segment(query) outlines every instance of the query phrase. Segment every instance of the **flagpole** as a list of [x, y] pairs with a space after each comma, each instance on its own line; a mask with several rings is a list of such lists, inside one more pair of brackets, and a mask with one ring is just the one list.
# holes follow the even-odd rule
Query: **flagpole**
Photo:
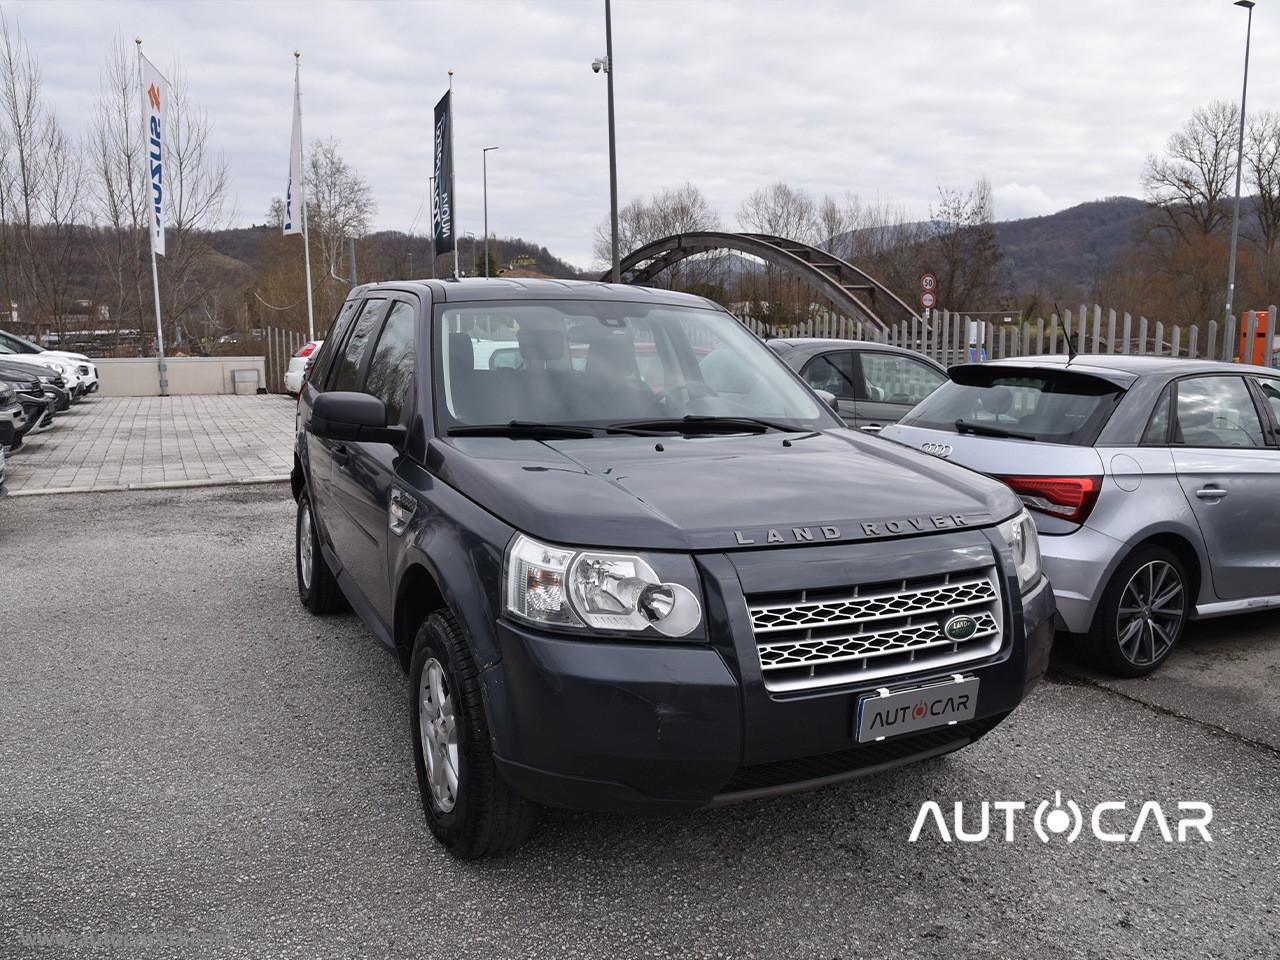
[[456, 235], [456, 228], [458, 221], [456, 206], [456, 194], [455, 185], [456, 181], [455, 154], [454, 146], [456, 137], [454, 101], [452, 97], [454, 72], [451, 68], [448, 72], [449, 80], [449, 135], [450, 157], [449, 169], [450, 177], [449, 191], [450, 201], [453, 206], [451, 210], [451, 221], [453, 228], [454, 279], [458, 279], [460, 275], [459, 268], [459, 245]]
[[[167, 365], [165, 359], [161, 312], [160, 290], [158, 280], [158, 265], [155, 250], [154, 228], [149, 228], [150, 240], [155, 320], [156, 324], [159, 395], [163, 397], [168, 396]], [[135, 41], [138, 59], [139, 103], [144, 95], [141, 38], [136, 36]], [[145, 166], [147, 154], [146, 118], [144, 114], [140, 116], [142, 127], [143, 158]]]
[[[299, 168], [302, 181], [297, 185], [302, 199], [301, 208], [302, 233], [304, 238], [304, 255], [309, 341], [315, 341], [312, 284], [309, 250], [309, 231], [307, 221], [305, 182], [304, 143], [300, 136], [299, 141]], [[300, 97], [300, 51], [295, 50], [295, 89], [298, 100], [299, 117], [301, 116]]]
[[435, 239], [434, 216], [434, 210], [436, 202], [436, 193], [435, 176], [429, 176], [432, 200], [432, 211], [430, 237], [431, 269], [431, 275], [432, 279], [436, 279], [436, 258]]

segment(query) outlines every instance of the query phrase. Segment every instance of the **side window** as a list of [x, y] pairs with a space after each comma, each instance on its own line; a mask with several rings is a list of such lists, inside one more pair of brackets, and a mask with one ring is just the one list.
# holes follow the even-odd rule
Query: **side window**
[[366, 378], [365, 391], [386, 403], [388, 423], [400, 423], [411, 393], [415, 369], [416, 347], [416, 328], [414, 307], [406, 301], [394, 301], [373, 352]]
[[386, 303], [386, 299], [370, 299], [365, 302], [345, 343], [340, 344], [341, 352], [335, 355], [332, 375], [327, 389], [337, 391], [350, 391], [358, 389], [361, 365]]
[[1172, 386], [1167, 386], [1161, 393], [1152, 413], [1150, 420], [1141, 440], [1141, 445], [1151, 445], [1162, 446], [1168, 443], [1169, 408]]
[[863, 352], [858, 355], [861, 363], [866, 396], [865, 400], [913, 405], [922, 400], [946, 381], [946, 377], [928, 365], [909, 357], [877, 352]]
[[1174, 434], [1174, 442], [1181, 445], [1199, 447], [1264, 447], [1264, 435], [1253, 400], [1242, 377], [1233, 376], [1212, 376], [1178, 381]]
[[1263, 377], [1258, 377], [1255, 381], [1267, 402], [1274, 421], [1280, 424], [1280, 380]]
[[361, 301], [356, 299], [346, 301], [340, 309], [324, 338], [320, 353], [316, 358], [309, 380], [318, 385], [324, 383], [334, 355], [339, 350]]
[[826, 391], [841, 399], [852, 400], [854, 396], [853, 354], [848, 351], [839, 351], [820, 355], [810, 360], [802, 370], [801, 376], [813, 389]]

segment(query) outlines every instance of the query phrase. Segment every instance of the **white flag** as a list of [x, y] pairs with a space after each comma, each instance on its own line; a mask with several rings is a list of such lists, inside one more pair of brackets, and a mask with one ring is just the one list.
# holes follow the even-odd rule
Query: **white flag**
[[168, 84], [164, 77], [146, 57], [142, 55], [142, 105], [144, 121], [144, 152], [150, 188], [149, 205], [151, 228], [151, 241], [153, 252], [160, 256], [165, 255], [164, 205], [167, 157], [164, 141], [164, 113], [168, 95]]
[[295, 92], [289, 164], [289, 177], [285, 200], [285, 211], [283, 223], [283, 235], [303, 233], [304, 206], [305, 202], [302, 163], [302, 133], [299, 82], [297, 68], [295, 66]]

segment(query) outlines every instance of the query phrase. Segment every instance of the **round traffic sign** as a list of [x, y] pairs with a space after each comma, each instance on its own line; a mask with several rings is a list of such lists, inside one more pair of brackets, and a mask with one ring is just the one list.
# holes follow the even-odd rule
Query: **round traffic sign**
[[936, 276], [931, 273], [926, 273], [920, 277], [921, 289], [924, 291], [932, 291], [936, 289], [937, 279], [936, 281]]
[[921, 293], [920, 302], [925, 309], [931, 308], [935, 305], [936, 299], [933, 293], [927, 290]]

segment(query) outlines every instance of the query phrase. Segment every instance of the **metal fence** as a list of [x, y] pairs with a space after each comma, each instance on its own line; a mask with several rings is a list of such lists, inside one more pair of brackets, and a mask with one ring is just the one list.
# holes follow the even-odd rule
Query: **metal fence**
[[284, 376], [293, 355], [309, 341], [305, 333], [274, 327], [267, 327], [262, 329], [261, 347], [266, 364], [267, 390], [273, 393], [285, 393]]
[[1271, 305], [1268, 312], [1248, 311], [1237, 324], [1236, 318], [1199, 324], [1171, 325], [1094, 306], [1081, 305], [1078, 310], [1066, 310], [1047, 319], [1000, 321], [971, 318], [963, 314], [940, 310], [928, 322], [918, 318], [884, 329], [830, 313], [815, 316], [805, 323], [778, 326], [749, 317], [743, 319], [747, 326], [760, 336], [851, 339], [888, 343], [925, 354], [945, 365], [961, 362], [1019, 356], [1069, 353], [1068, 339], [1079, 354], [1125, 354], [1199, 358], [1233, 361], [1240, 359], [1242, 344], [1255, 345], [1245, 349], [1245, 358], [1251, 361], [1260, 338], [1265, 341], [1259, 352], [1265, 365], [1273, 365], [1272, 335], [1275, 331], [1276, 306]]

